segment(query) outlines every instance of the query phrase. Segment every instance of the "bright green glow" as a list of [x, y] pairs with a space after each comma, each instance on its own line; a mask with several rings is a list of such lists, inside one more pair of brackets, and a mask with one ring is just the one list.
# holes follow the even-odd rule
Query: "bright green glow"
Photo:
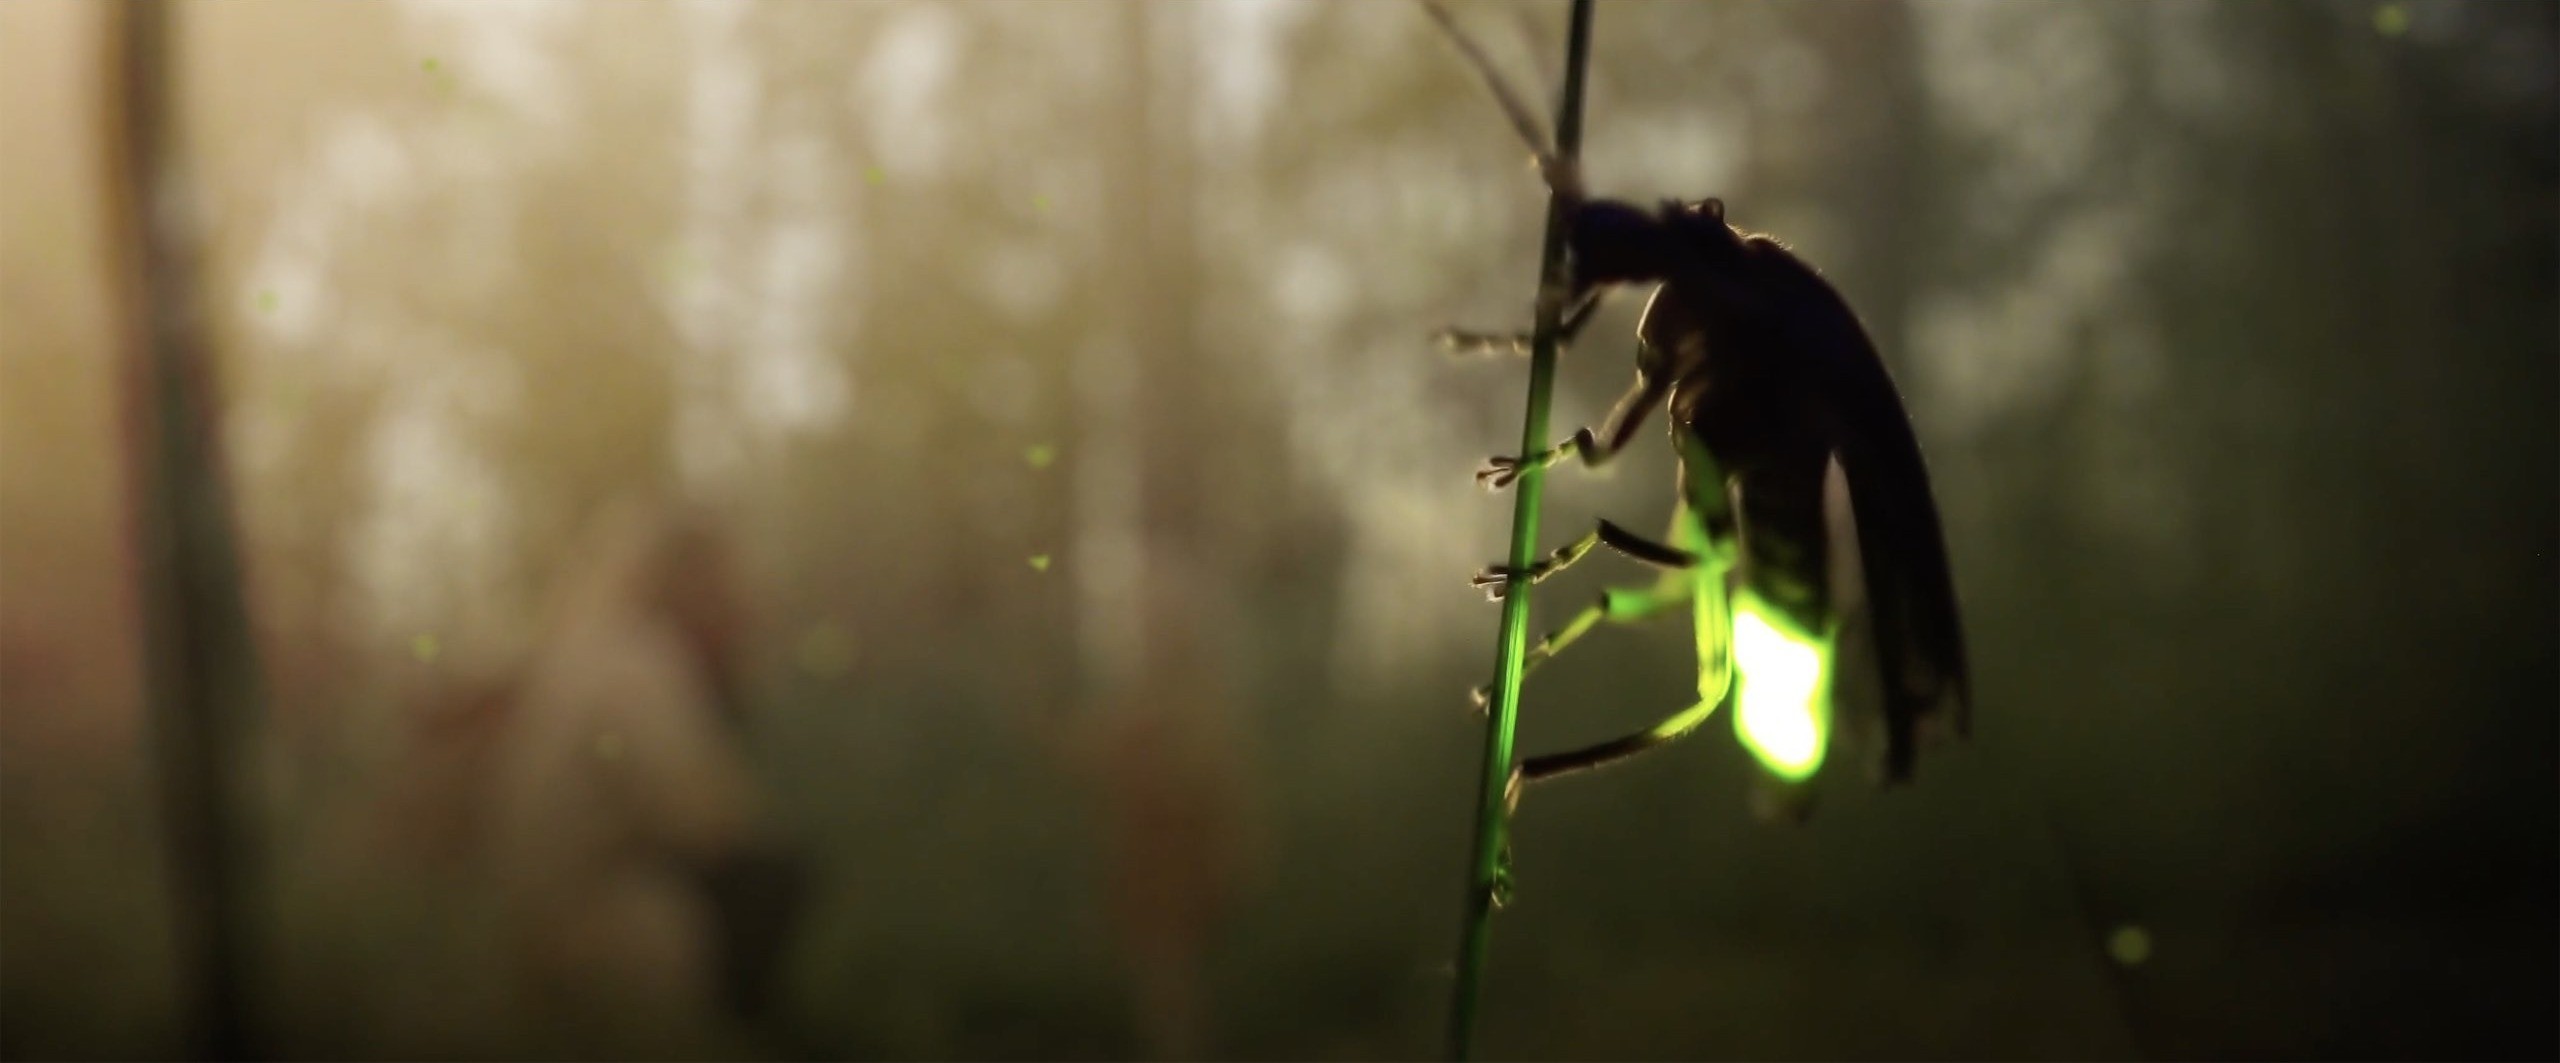
[[1766, 768], [1788, 781], [1801, 781], [1817, 771], [1826, 752], [1829, 722], [1827, 680], [1830, 647], [1827, 640], [1803, 635], [1746, 589], [1740, 593], [1733, 621], [1733, 650], [1740, 681], [1736, 727], [1738, 737]]

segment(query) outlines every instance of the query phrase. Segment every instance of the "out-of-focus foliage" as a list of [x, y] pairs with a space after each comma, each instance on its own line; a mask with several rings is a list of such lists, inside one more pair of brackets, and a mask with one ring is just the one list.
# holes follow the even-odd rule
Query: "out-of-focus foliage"
[[[505, 673], [539, 634], [540, 603], [612, 499], [662, 489], [716, 509], [743, 557], [756, 765], [818, 873], [771, 1022], [702, 1052], [891, 1057], [1418, 1056], [1434, 1050], [1457, 920], [1477, 733], [1464, 693], [1489, 665], [1493, 617], [1463, 577], [1498, 553], [1507, 512], [1465, 474], [1515, 441], [1519, 373], [1439, 361], [1421, 340], [1437, 325], [1519, 326], [1534, 275], [1540, 189], [1490, 100], [1406, 4], [410, 3], [182, 5], [185, 103], [210, 215], [208, 292], [270, 705], [266, 756], [287, 1050], [303, 1056], [523, 1054], [451, 896], [384, 871], [374, 836], [419, 715]], [[1632, 766], [1535, 795], [1522, 811], [1520, 899], [1500, 916], [1483, 1044], [1535, 1057], [2509, 1055], [2552, 1051], [2560, 498], [2560, 10], [2546, 4], [2353, 3], [1607, 4], [1599, 10], [1586, 158], [1596, 188], [1629, 197], [1722, 195], [1740, 224], [1777, 233], [1841, 284], [1904, 383], [1944, 508], [1979, 677], [1978, 737], [1890, 796], [1833, 783], [1801, 832], [1750, 822], [1743, 753], [1719, 729]], [[0, 7], [0, 1054], [165, 1054], [174, 996], [133, 665], [114, 384], [99, 286], [95, 10], [35, 0]], [[1616, 732], [1685, 702], [1685, 631], [1597, 635], [1530, 685], [1521, 738], [1532, 752]], [[1606, 479], [1557, 475], [1548, 524], [1661, 522], [1671, 462], [1644, 446]], [[1630, 298], [1606, 311], [1562, 369], [1558, 423], [1595, 420], [1628, 376]], [[1460, 4], [1515, 78], [1553, 78], [1560, 5]], [[1632, 574], [1598, 563], [1539, 592], [1545, 618]]]

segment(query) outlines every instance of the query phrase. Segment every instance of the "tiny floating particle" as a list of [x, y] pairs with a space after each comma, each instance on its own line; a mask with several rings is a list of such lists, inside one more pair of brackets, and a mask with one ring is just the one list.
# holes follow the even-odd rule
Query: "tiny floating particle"
[[254, 304], [257, 310], [262, 313], [272, 313], [276, 310], [279, 301], [277, 295], [273, 289], [262, 289], [255, 296]]
[[2376, 8], [2373, 13], [2373, 23], [2376, 31], [2385, 37], [2399, 37], [2409, 29], [2410, 15], [2405, 5], [2400, 3], [2386, 3]]
[[2121, 965], [2129, 967], [2141, 965], [2150, 957], [2152, 950], [2151, 937], [2145, 928], [2137, 925], [2128, 925], [2117, 928], [2109, 937], [2107, 947], [2110, 956]]
[[1024, 460], [1033, 470], [1045, 469], [1055, 461], [1055, 449], [1048, 444], [1042, 443], [1028, 446], [1024, 452]]
[[866, 181], [870, 184], [876, 186], [884, 184], [886, 180], [886, 174], [883, 168], [875, 164], [865, 168], [864, 172]]
[[1045, 193], [1040, 193], [1033, 196], [1031, 203], [1036, 214], [1045, 215], [1050, 212], [1052, 205], [1051, 197]]
[[1028, 559], [1028, 563], [1035, 572], [1046, 572], [1051, 564], [1051, 557], [1047, 554], [1035, 554]]
[[418, 661], [431, 663], [440, 655], [440, 643], [436, 636], [430, 633], [422, 633], [414, 636], [411, 641], [411, 651]]
[[458, 92], [458, 79], [452, 70], [448, 68], [437, 58], [429, 57], [421, 60], [419, 69], [428, 81], [430, 90], [442, 97], [451, 97]]

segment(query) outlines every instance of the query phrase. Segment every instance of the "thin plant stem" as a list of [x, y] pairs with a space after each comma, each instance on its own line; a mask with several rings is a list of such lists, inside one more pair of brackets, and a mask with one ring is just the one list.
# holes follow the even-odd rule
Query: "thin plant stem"
[[241, 776], [260, 690], [219, 447], [221, 436], [210, 349], [199, 309], [198, 236], [176, 92], [177, 20], [167, 0], [116, 4], [107, 22], [105, 75], [111, 280], [119, 321], [132, 506], [128, 517], [142, 635], [142, 657], [169, 852], [185, 1056], [217, 1060], [262, 1058], [269, 1054], [259, 1011], [261, 932], [250, 788]]
[[[1489, 708], [1464, 923], [1457, 962], [1449, 1031], [1450, 1057], [1461, 1061], [1471, 1057], [1484, 967], [1491, 937], [1491, 917], [1501, 883], [1508, 822], [1506, 791], [1512, 768], [1531, 586], [1515, 574], [1505, 589], [1494, 689]], [[1535, 454], [1545, 448], [1566, 276], [1567, 200], [1560, 189], [1551, 189], [1541, 265], [1521, 454]], [[1569, 168], [1578, 157], [1593, 0], [1574, 0], [1571, 8], [1566, 71], [1555, 123], [1555, 160]], [[1544, 468], [1531, 461], [1517, 481], [1509, 560], [1513, 573], [1525, 572], [1535, 560]]]

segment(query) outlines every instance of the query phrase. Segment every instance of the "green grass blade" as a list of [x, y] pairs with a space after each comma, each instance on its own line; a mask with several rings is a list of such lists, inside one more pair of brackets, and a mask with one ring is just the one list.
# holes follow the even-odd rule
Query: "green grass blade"
[[[1471, 1057], [1483, 972], [1490, 940], [1492, 910], [1508, 826], [1503, 794], [1511, 771], [1529, 609], [1530, 585], [1516, 579], [1506, 591], [1500, 631], [1495, 686], [1489, 710], [1464, 926], [1457, 963], [1449, 1033], [1450, 1057], [1462, 1061]], [[1544, 244], [1521, 454], [1534, 454], [1546, 447], [1566, 262], [1566, 204], [1551, 192]], [[1557, 159], [1569, 163], [1578, 157], [1593, 0], [1574, 0], [1571, 10], [1566, 73], [1555, 122]], [[1535, 559], [1544, 468], [1532, 463], [1517, 481], [1509, 560], [1515, 570], [1525, 570]]]

